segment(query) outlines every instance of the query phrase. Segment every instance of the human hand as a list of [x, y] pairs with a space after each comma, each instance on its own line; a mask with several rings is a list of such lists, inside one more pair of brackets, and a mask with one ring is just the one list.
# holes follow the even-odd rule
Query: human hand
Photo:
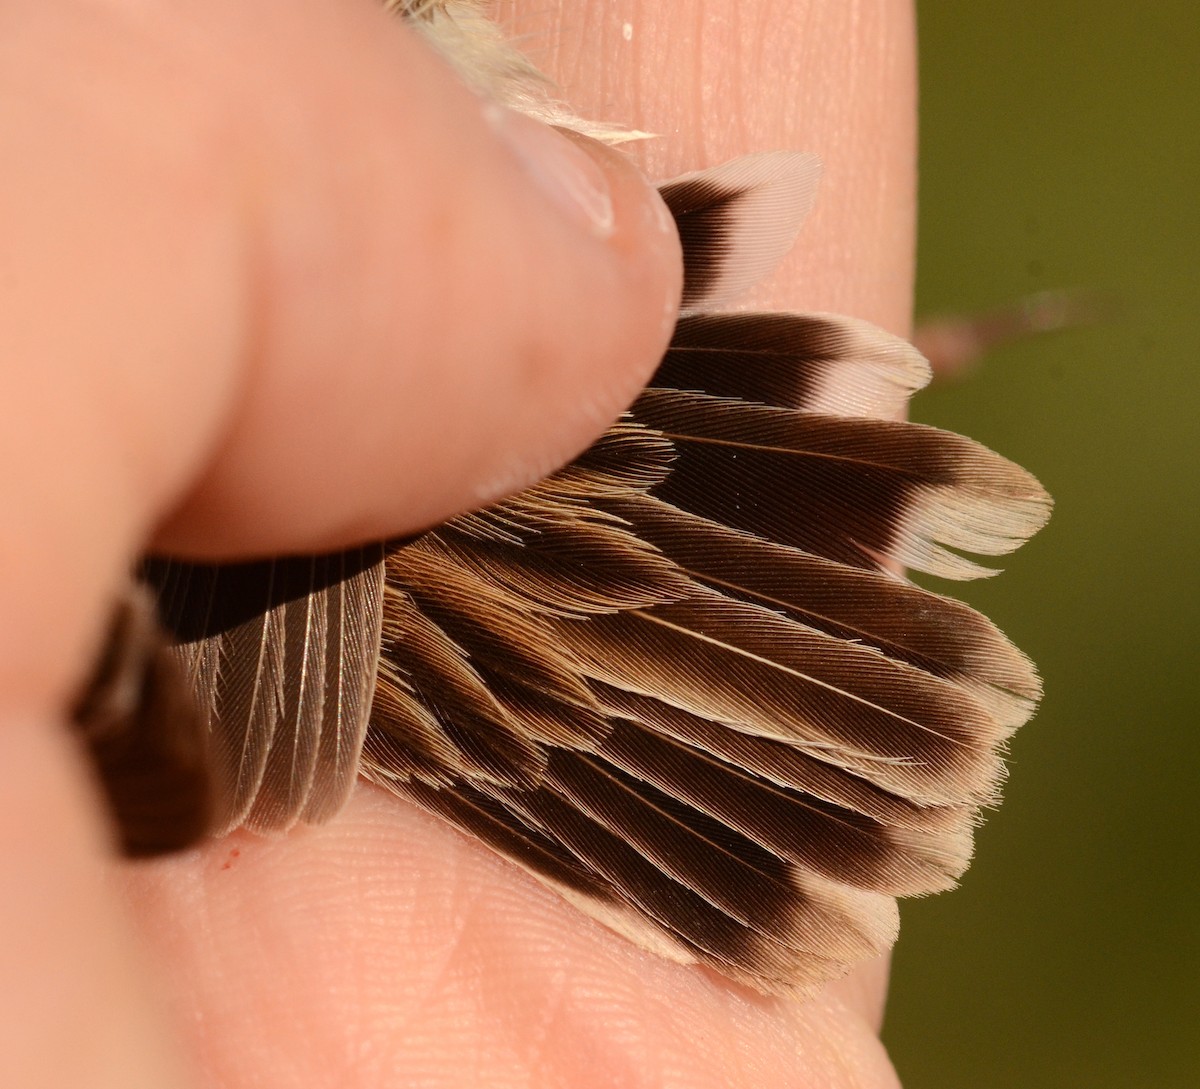
[[[99, 815], [55, 723], [103, 622], [108, 594], [147, 542], [204, 557], [320, 547], [412, 529], [482, 499], [489, 484], [518, 485], [583, 447], [643, 382], [667, 336], [676, 251], [669, 237], [640, 239], [656, 220], [648, 196], [605, 155], [618, 226], [611, 240], [545, 211], [547, 197], [433, 60], [364, 1], [261, 2], [255, 5], [9, 4], [0, 38], [0, 135], [23, 168], [1, 178], [9, 266], [0, 328], [10, 372], [4, 429], [8, 523], [0, 576], [6, 787], [2, 792], [6, 1000], [0, 1049], [11, 1084], [180, 1085], [187, 1069], [204, 1085], [890, 1084], [875, 1034], [883, 972], [871, 969], [801, 1008], [761, 1001], [626, 946], [472, 843], [365, 786], [333, 825], [269, 841], [239, 835], [171, 860], [102, 872]], [[767, 146], [814, 149], [827, 161], [826, 186], [797, 255], [759, 301], [850, 312], [902, 329], [907, 314], [912, 214], [911, 29], [906, 5], [888, 4], [855, 21], [842, 5], [762, 1], [708, 7], [709, 30], [689, 41], [704, 3], [632, 5], [632, 43], [606, 5], [578, 2], [532, 44], [580, 111], [669, 134], [640, 153], [657, 177]], [[535, 24], [536, 4], [511, 12], [518, 33]]]

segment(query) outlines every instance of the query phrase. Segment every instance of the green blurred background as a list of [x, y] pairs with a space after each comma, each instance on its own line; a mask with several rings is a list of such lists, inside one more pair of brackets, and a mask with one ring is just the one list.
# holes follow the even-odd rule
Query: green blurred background
[[1192, 1089], [1200, 1084], [1200, 906], [1197, 902], [1200, 764], [1198, 699], [1200, 463], [1200, 10], [1194, 2], [1115, 3], [1104, 0], [1017, 0], [986, 6], [920, 0], [923, 129], [918, 314], [972, 311], [1045, 288], [1084, 287], [1111, 292], [1119, 305], [1107, 323], [1010, 347], [991, 356], [976, 377], [919, 396], [914, 417], [971, 434], [1034, 470], [1057, 498], [1051, 527], [1010, 560], [1001, 578], [962, 589], [1039, 662], [1048, 691], [1042, 711], [1014, 740], [1006, 803], [979, 835], [978, 860], [957, 894], [906, 904], [885, 1036], [907, 1088], [1045, 1087]]

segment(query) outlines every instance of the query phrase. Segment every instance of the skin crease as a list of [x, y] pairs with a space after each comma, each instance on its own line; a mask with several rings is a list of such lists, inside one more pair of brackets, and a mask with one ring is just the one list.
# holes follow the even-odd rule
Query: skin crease
[[[406, 529], [463, 506], [501, 450], [522, 449], [526, 468], [569, 454], [644, 378], [662, 338], [665, 303], [676, 291], [669, 243], [637, 247], [629, 238], [654, 218], [635, 181], [613, 172], [618, 235], [602, 244], [540, 210], [546, 201], [435, 62], [358, 0], [9, 3], [0, 17], [0, 147], [31, 147], [60, 107], [75, 141], [3, 173], [0, 208], [18, 208], [0, 265], [0, 358], [37, 360], [8, 374], [0, 448], [6, 464], [0, 506], [11, 518], [0, 538], [0, 853], [6, 873], [0, 911], [0, 1084], [35, 1086], [312, 1086], [887, 1087], [897, 1082], [876, 1038], [885, 971], [870, 965], [805, 1005], [768, 1001], [641, 952], [581, 916], [526, 876], [441, 824], [364, 785], [335, 823], [270, 841], [239, 834], [174, 859], [137, 865], [107, 863], [100, 814], [56, 720], [124, 564], [152, 537], [194, 554], [229, 554]], [[656, 177], [769, 147], [817, 151], [828, 168], [817, 211], [783, 270], [755, 296], [756, 304], [841, 310], [904, 331], [910, 303], [914, 169], [913, 29], [908, 3], [822, 0], [627, 0], [533, 0], [504, 6], [511, 25], [582, 112], [664, 134], [633, 152]], [[304, 441], [340, 468], [317, 481], [276, 455], [295, 446], [296, 413], [357, 411], [358, 428], [308, 428]], [[463, 210], [475, 179], [487, 182], [468, 232], [446, 214], [407, 251], [394, 240], [416, 229], [396, 195]], [[432, 282], [440, 302], [459, 289], [476, 321], [449, 321], [420, 294]], [[546, 438], [544, 424], [586, 390], [591, 411]], [[78, 366], [86, 345], [104, 352], [106, 383]], [[299, 107], [260, 75], [266, 51]], [[433, 360], [417, 388], [395, 358]], [[518, 300], [504, 295], [504, 284], [519, 274], [539, 278]], [[344, 384], [362, 383], [372, 396], [339, 401]], [[264, 114], [286, 131], [263, 148]], [[344, 487], [378, 461], [369, 490]], [[558, 372], [543, 361], [573, 344]], [[409, 405], [418, 388], [438, 414]], [[270, 406], [282, 394], [291, 410], [282, 421]]]

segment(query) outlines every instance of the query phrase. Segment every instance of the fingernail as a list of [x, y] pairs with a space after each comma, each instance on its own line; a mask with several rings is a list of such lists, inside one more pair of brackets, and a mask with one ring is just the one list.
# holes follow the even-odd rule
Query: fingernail
[[555, 129], [494, 104], [487, 104], [484, 110], [485, 118], [497, 134], [513, 151], [529, 175], [561, 211], [591, 235], [599, 239], [609, 239], [616, 230], [612, 196], [607, 175], [589, 154]]

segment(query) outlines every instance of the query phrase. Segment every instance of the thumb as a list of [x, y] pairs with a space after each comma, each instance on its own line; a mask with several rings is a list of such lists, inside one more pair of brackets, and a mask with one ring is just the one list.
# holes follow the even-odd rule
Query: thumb
[[[261, 52], [273, 54], [265, 80], [243, 29], [244, 87], [225, 86], [243, 120], [241, 149], [253, 148], [252, 212], [257, 230], [258, 310], [249, 385], [243, 387], [236, 428], [224, 434], [219, 455], [159, 534], [159, 544], [195, 553], [326, 546], [430, 524], [534, 482], [583, 449], [631, 400], [661, 356], [677, 313], [679, 258], [674, 229], [657, 196], [621, 156], [487, 103], [463, 88], [416, 34], [374, 9], [341, 3], [271, 4], [272, 18], [237, 5], [239, 23], [262, 28]], [[283, 51], [269, 47], [284, 23], [291, 29]]]
[[14, 367], [0, 416], [0, 458], [22, 470], [6, 477], [0, 497], [21, 533], [5, 540], [2, 572], [23, 574], [0, 587], [0, 611], [18, 632], [0, 680], [45, 693], [49, 663], [74, 662], [98, 625], [110, 586], [145, 542], [197, 558], [317, 550], [416, 529], [532, 481], [586, 446], [643, 384], [668, 339], [678, 296], [678, 245], [657, 197], [621, 159], [499, 110], [465, 89], [415, 34], [364, 0], [47, 5], [20, 0], [6, 7], [0, 74], [0, 206], [12, 276], [4, 277], [0, 348], [37, 366]]
[[241, 149], [252, 148], [258, 310], [249, 386], [243, 386], [237, 425], [223, 436], [220, 453], [158, 536], [159, 545], [197, 552], [327, 546], [427, 525], [534, 482], [582, 450], [631, 401], [664, 350], [677, 310], [678, 248], [671, 222], [655, 194], [620, 155], [490, 105], [462, 87], [414, 33], [368, 6], [284, 3], [275, 20], [236, 4], [240, 24], [260, 24], [268, 41], [285, 22], [293, 31], [264, 81], [242, 29], [247, 87], [233, 90], [233, 110], [256, 102], [241, 130]]

